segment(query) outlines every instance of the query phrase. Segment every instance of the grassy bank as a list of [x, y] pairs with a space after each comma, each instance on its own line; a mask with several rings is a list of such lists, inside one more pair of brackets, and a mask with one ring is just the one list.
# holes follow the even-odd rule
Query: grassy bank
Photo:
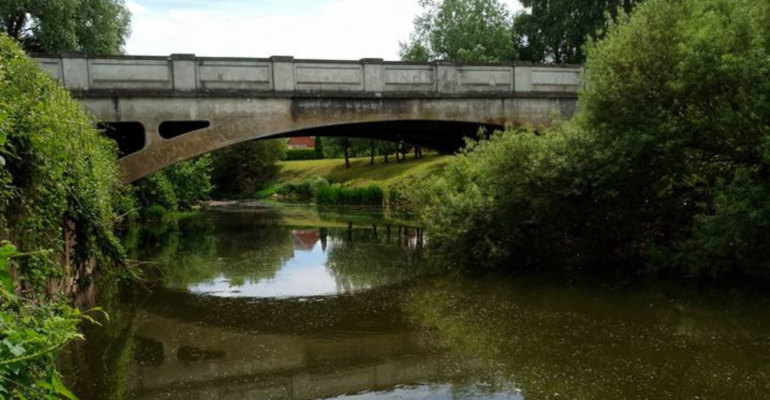
[[[333, 194], [332, 198], [349, 197], [366, 197], [363, 192], [371, 192], [379, 189], [389, 204], [403, 203], [405, 193], [413, 186], [419, 184], [429, 177], [441, 171], [452, 156], [429, 154], [420, 159], [411, 158], [397, 163], [392, 157], [386, 164], [384, 157], [376, 157], [374, 165], [370, 165], [370, 157], [351, 158], [351, 168], [346, 168], [343, 159], [308, 160], [304, 161], [286, 161], [278, 163], [279, 173], [275, 184], [259, 193], [257, 197], [268, 197], [276, 193], [287, 193], [298, 192], [300, 200], [314, 200], [326, 203], [320, 200], [328, 200], [326, 194]], [[325, 187], [316, 194], [312, 187], [316, 187], [319, 180], [330, 183], [332, 187]], [[346, 204], [350, 202], [334, 200], [330, 204]], [[345, 196], [346, 192], [351, 192], [350, 196]]]
[[332, 183], [339, 183], [349, 187], [359, 187], [374, 184], [384, 189], [396, 188], [402, 185], [420, 181], [442, 170], [452, 156], [444, 155], [429, 154], [421, 159], [415, 159], [411, 157], [408, 160], [396, 163], [391, 156], [389, 163], [384, 163], [384, 157], [375, 157], [375, 165], [370, 165], [370, 157], [351, 158], [351, 168], [346, 170], [344, 160], [340, 159], [333, 159], [298, 161], [286, 161], [278, 163], [280, 170], [277, 182], [282, 183], [299, 183], [309, 178], [321, 177]]

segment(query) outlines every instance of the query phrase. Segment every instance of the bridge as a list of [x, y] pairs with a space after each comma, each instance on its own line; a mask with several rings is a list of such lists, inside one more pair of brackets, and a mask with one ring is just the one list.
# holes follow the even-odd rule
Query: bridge
[[249, 140], [296, 136], [342, 136], [397, 140], [445, 151], [453, 151], [462, 146], [464, 137], [475, 135], [480, 128], [496, 129], [508, 123], [537, 126], [547, 125], [555, 110], [568, 117], [575, 112], [582, 71], [581, 66], [548, 66], [526, 64], [470, 65], [445, 62], [419, 64], [367, 59], [356, 61], [300, 60], [289, 57], [253, 58], [213, 58], [184, 54], [174, 54], [166, 57], [130, 56], [88, 58], [75, 55], [38, 55], [34, 57], [46, 72], [59, 81], [97, 118], [102, 121], [108, 135], [118, 142], [120, 149], [120, 165], [127, 183], [186, 159]]

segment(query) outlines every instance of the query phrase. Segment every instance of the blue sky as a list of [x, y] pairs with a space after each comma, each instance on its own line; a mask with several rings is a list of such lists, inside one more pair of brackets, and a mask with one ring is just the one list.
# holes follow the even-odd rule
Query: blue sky
[[[268, 57], [274, 55], [290, 55], [299, 58], [346, 59], [381, 58], [395, 61], [398, 57], [399, 41], [406, 40], [411, 32], [413, 19], [420, 11], [417, 0], [128, 0], [127, 4], [133, 13], [132, 34], [126, 45], [127, 53], [135, 55], [167, 55], [173, 53], [192, 53], [202, 56]], [[519, 10], [518, 0], [503, 0], [513, 12]]]

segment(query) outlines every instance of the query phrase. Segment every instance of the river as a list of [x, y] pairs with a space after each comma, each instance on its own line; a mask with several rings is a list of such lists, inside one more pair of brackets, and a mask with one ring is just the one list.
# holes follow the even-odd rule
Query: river
[[155, 224], [126, 232], [124, 240], [131, 259], [140, 261], [145, 281], [131, 285], [119, 284], [117, 277], [99, 284], [100, 303], [111, 316], [102, 326], [84, 325], [85, 339], [63, 350], [59, 364], [71, 388], [83, 400], [130, 399], [293, 399], [530, 399], [770, 399], [770, 302], [765, 296], [686, 288], [664, 284], [617, 285], [519, 277], [515, 279], [473, 278], [445, 271], [431, 259], [424, 235], [409, 218], [357, 211], [320, 212], [314, 208], [247, 205], [209, 212], [174, 223]]

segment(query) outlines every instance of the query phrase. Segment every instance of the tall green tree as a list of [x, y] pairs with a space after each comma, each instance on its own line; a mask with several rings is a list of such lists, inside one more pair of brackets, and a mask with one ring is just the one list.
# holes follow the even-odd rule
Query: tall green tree
[[516, 54], [512, 37], [512, 17], [504, 4], [497, 0], [419, 0], [424, 12], [415, 19], [413, 32], [408, 42], [402, 42], [400, 56], [404, 61], [423, 62], [439, 59], [466, 62], [500, 62], [514, 60]]
[[20, 42], [27, 52], [58, 52], [77, 51], [95, 55], [105, 55], [120, 54], [130, 31], [131, 15], [123, 0], [2, 0], [0, 4], [0, 29], [12, 38]]
[[518, 52], [519, 59], [541, 63], [582, 63], [585, 59], [584, 45], [589, 37], [595, 39], [602, 36], [601, 32], [607, 25], [607, 16], [615, 20], [619, 12], [628, 13], [642, 0], [521, 0], [522, 5], [529, 9], [517, 14], [513, 21], [514, 38]]
[[329, 138], [324, 138], [325, 150], [329, 158], [336, 158], [340, 156], [344, 157], [347, 170], [351, 167], [350, 160], [353, 143], [353, 139], [345, 137], [327, 137]]
[[539, 265], [623, 268], [639, 272], [641, 267], [678, 268], [688, 272], [714, 274], [733, 273], [770, 276], [768, 245], [770, 225], [770, 184], [770, 61], [764, 0], [646, 0], [629, 16], [609, 25], [607, 38], [588, 45], [586, 85], [580, 96], [580, 110], [574, 121], [537, 134], [514, 129], [473, 145], [446, 168], [443, 176], [413, 203], [428, 205], [423, 214], [433, 242], [449, 253], [451, 260], [486, 265]]
[[232, 194], [251, 195], [264, 185], [274, 179], [278, 172], [278, 167], [276, 163], [285, 157], [287, 149], [286, 141], [282, 139], [262, 140], [246, 142], [217, 151], [211, 154], [213, 170], [212, 175], [212, 182], [219, 194]]

